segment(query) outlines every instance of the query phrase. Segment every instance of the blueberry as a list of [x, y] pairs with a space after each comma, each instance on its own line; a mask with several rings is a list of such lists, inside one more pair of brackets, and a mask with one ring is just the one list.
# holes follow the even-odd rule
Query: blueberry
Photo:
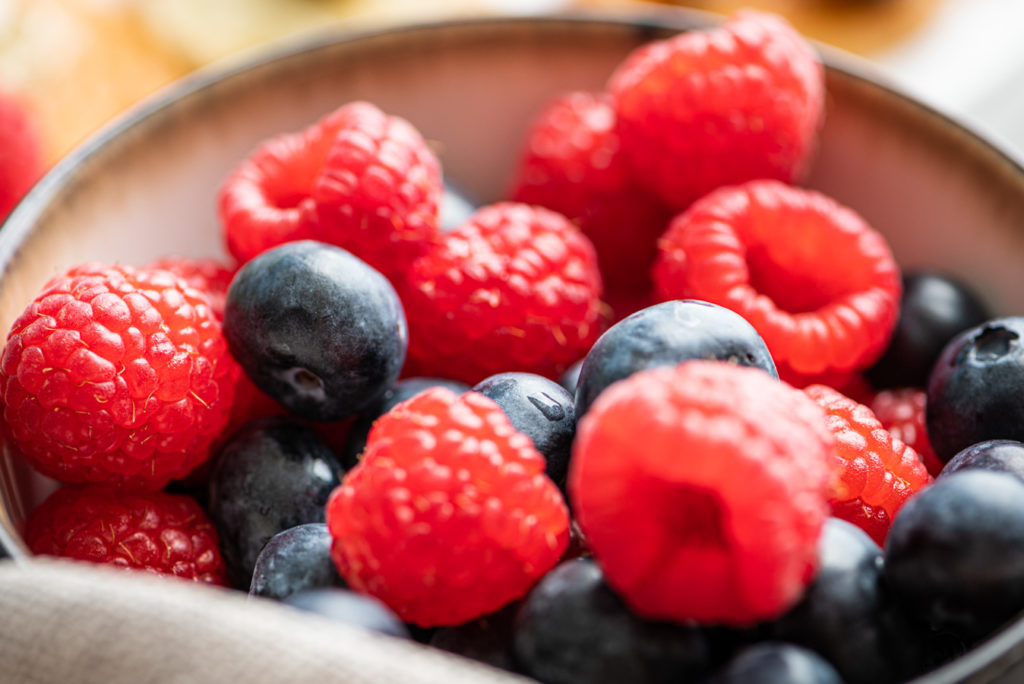
[[829, 518], [826, 523], [819, 544], [819, 571], [800, 601], [784, 615], [769, 625], [774, 638], [804, 646], [821, 654], [839, 671], [847, 684], [871, 684], [896, 680], [896, 672], [889, 649], [898, 648], [896, 635], [890, 633], [888, 598], [881, 583], [883, 560], [882, 550], [866, 533], [856, 526], [836, 518]]
[[614, 325], [599, 338], [584, 360], [575, 397], [577, 418], [581, 418], [601, 391], [614, 382], [625, 378], [640, 370], [665, 365], [673, 365], [689, 359], [712, 359], [732, 362], [745, 366], [759, 367], [777, 378], [778, 374], [764, 341], [750, 324], [739, 315], [721, 306], [694, 300], [676, 300], [654, 305], [631, 315]]
[[740, 652], [712, 677], [707, 680], [707, 684], [844, 684], [839, 674], [827, 661], [813, 651], [792, 644], [777, 642], [765, 642], [750, 646]]
[[1024, 440], [1024, 393], [1020, 389], [1024, 383], [1024, 317], [1008, 317], [993, 320], [960, 334], [947, 345], [933, 369], [928, 383], [926, 405], [926, 420], [929, 439], [938, 458], [945, 463], [960, 451], [973, 444], [992, 439]]
[[249, 587], [257, 557], [267, 542], [278, 533], [301, 524], [324, 522], [326, 498], [340, 483], [341, 466], [332, 452], [313, 429], [290, 419], [278, 417], [260, 420], [245, 426], [226, 443], [217, 456], [209, 478], [209, 513], [221, 539], [222, 554], [234, 584], [240, 587]]
[[504, 670], [515, 671], [512, 643], [515, 619], [519, 607], [519, 603], [512, 603], [497, 612], [457, 626], [439, 628], [432, 636], [429, 642], [431, 646], [497, 667]]
[[929, 374], [946, 344], [961, 332], [984, 322], [991, 316], [975, 294], [960, 282], [947, 276], [931, 272], [919, 272], [904, 275], [901, 309], [889, 346], [880, 359], [864, 374], [876, 388], [911, 387], [925, 387]]
[[1012, 440], [988, 440], [971, 446], [961, 451], [949, 461], [940, 473], [939, 478], [946, 477], [956, 472], [969, 469], [980, 469], [1007, 473], [1015, 476], [1024, 483], [1024, 443]]
[[526, 598], [517, 616], [514, 645], [517, 662], [524, 673], [546, 684], [608, 684], [661, 682], [670, 683], [699, 680], [710, 668], [709, 645], [703, 632], [696, 626], [644, 620], [631, 613], [623, 602], [605, 583], [600, 569], [590, 558], [578, 558], [561, 564], [545, 576]]
[[293, 593], [282, 601], [294, 608], [376, 632], [402, 638], [409, 638], [409, 632], [395, 613], [377, 599], [340, 588], [320, 588]]
[[958, 634], [970, 643], [987, 635], [1024, 609], [1024, 483], [1011, 475], [981, 470], [966, 470], [941, 478], [909, 500], [894, 520], [888, 537], [885, 555], [885, 578], [895, 598], [934, 629]]
[[226, 300], [223, 327], [229, 349], [255, 384], [297, 416], [320, 421], [339, 420], [364, 410], [396, 381], [405, 359], [408, 332], [404, 312], [395, 291], [385, 277], [343, 249], [312, 241], [297, 241], [271, 249], [247, 263], [233, 278]]
[[282, 531], [269, 540], [256, 558], [249, 593], [254, 596], [276, 599], [282, 599], [294, 593], [308, 589], [345, 585], [330, 555], [331, 537], [324, 523], [307, 523]]
[[583, 363], [583, 358], [570, 366], [566, 370], [560, 377], [557, 382], [574, 396], [578, 385], [579, 378]]
[[450, 231], [466, 223], [480, 205], [480, 203], [475, 201], [459, 187], [457, 187], [446, 180], [444, 184], [444, 190], [439, 208], [439, 222], [442, 231]]
[[491, 376], [472, 388], [497, 402], [516, 429], [530, 437], [535, 447], [546, 458], [546, 474], [564, 491], [572, 442], [575, 434], [575, 412], [573, 396], [562, 386], [542, 376], [529, 373], [511, 372]]
[[431, 387], [439, 386], [446, 387], [459, 394], [470, 390], [469, 385], [458, 381], [436, 378], [409, 378], [396, 383], [368, 408], [362, 411], [351, 427], [342, 450], [341, 457], [343, 465], [347, 470], [355, 466], [366, 445], [366, 441], [373, 423], [382, 415], [404, 401]]

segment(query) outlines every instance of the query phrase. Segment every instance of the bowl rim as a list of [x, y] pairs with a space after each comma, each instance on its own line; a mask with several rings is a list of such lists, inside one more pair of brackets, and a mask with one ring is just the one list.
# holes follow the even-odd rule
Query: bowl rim
[[[85, 138], [57, 162], [31, 188], [0, 225], [0, 281], [5, 277], [17, 261], [19, 251], [50, 203], [83, 166], [120, 137], [179, 102], [216, 86], [221, 82], [278, 61], [299, 57], [341, 43], [353, 43], [385, 36], [424, 33], [455, 27], [467, 28], [496, 26], [502, 24], [601, 24], [627, 28], [656, 37], [673, 30], [683, 31], [715, 25], [725, 16], [695, 8], [650, 6], [627, 11], [595, 8], [576, 8], [541, 14], [488, 14], [414, 21], [395, 25], [352, 28], [340, 21], [251, 48], [199, 68], [171, 82], [128, 107]], [[974, 151], [988, 156], [1024, 180], [1024, 158], [990, 132], [980, 130], [959, 117], [939, 109], [903, 89], [869, 61], [835, 47], [811, 39], [827, 71], [832, 71], [898, 100], [959, 136]], [[947, 684], [970, 681], [992, 681], [1024, 658], [1024, 619], [1018, 618], [955, 660], [912, 680], [909, 684]], [[30, 563], [32, 557], [5, 524], [0, 524], [0, 558], [7, 556], [16, 563]]]

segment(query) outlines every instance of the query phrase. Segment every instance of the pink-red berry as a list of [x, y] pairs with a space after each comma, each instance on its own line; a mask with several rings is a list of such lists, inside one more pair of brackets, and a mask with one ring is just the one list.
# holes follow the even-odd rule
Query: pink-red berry
[[18, 99], [8, 94], [0, 93], [0, 223], [40, 176], [43, 170], [42, 143], [38, 129], [26, 105]]

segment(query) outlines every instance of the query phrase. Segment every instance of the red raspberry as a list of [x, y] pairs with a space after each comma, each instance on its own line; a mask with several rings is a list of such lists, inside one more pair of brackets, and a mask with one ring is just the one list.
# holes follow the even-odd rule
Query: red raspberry
[[542, 206], [562, 214], [574, 221], [594, 244], [607, 290], [645, 291], [650, 289], [650, 268], [657, 253], [656, 242], [670, 219], [669, 210], [634, 182], [619, 151], [618, 137], [614, 131], [615, 115], [607, 95], [587, 92], [571, 92], [554, 99], [533, 124], [527, 138], [511, 194], [512, 200]]
[[823, 70], [813, 49], [779, 16], [743, 11], [717, 29], [690, 32], [639, 48], [615, 72], [609, 86], [617, 116], [622, 149], [638, 179], [674, 208], [680, 209], [717, 187], [763, 178], [794, 182], [806, 166], [823, 113]]
[[494, 611], [522, 595], [560, 559], [569, 542], [569, 514], [558, 490], [544, 473], [544, 460], [526, 436], [516, 431], [495, 402], [473, 391], [460, 396], [445, 388], [431, 388], [393, 408], [373, 425], [362, 460], [344, 479], [328, 500], [326, 520], [333, 539], [332, 555], [341, 573], [352, 588], [383, 600], [404, 620], [426, 626], [459, 624]]
[[836, 437], [839, 476], [830, 500], [834, 515], [859, 526], [880, 544], [884, 545], [891, 522], [906, 500], [932, 481], [916, 452], [886, 430], [869, 408], [824, 385], [813, 385], [802, 390], [826, 411], [828, 427]]
[[443, 189], [439, 163], [417, 130], [404, 119], [387, 115], [371, 104], [358, 102], [343, 107], [325, 121], [325, 127], [336, 130], [322, 170], [312, 191], [319, 221], [318, 239], [348, 250], [390, 278], [399, 280], [413, 259], [421, 254], [438, 233], [438, 208]]
[[653, 275], [660, 299], [700, 298], [729, 308], [746, 318], [763, 337], [783, 377], [853, 371], [867, 367], [884, 351], [897, 318], [901, 292], [900, 274], [886, 241], [853, 212], [818, 192], [791, 187], [775, 181], [758, 181], [718, 190], [697, 202], [674, 220], [658, 245], [661, 252]]
[[26, 523], [25, 540], [32, 553], [63, 557], [170, 575], [201, 582], [227, 586], [226, 573], [218, 548], [218, 536], [213, 525], [196, 501], [186, 496], [146, 490], [124, 490], [102, 485], [60, 488], [31, 513]]
[[165, 257], [147, 264], [144, 269], [158, 269], [170, 271], [183, 280], [190, 287], [207, 295], [210, 301], [212, 311], [218, 320], [222, 320], [226, 295], [234, 274], [237, 270], [215, 259], [201, 259], [182, 257]]
[[601, 280], [592, 244], [565, 217], [542, 208], [513, 203], [502, 203], [480, 209], [465, 225], [442, 235], [435, 247], [411, 266], [403, 298], [410, 331], [409, 358], [420, 374], [461, 380], [472, 385], [493, 374], [505, 371], [535, 372], [554, 379], [576, 360], [583, 357], [601, 331]]
[[569, 492], [578, 521], [610, 584], [637, 613], [650, 618], [744, 625], [779, 615], [798, 599], [817, 568], [817, 542], [828, 511], [827, 499], [834, 445], [820, 410], [798, 391], [760, 371], [721, 362], [689, 361], [674, 367], [659, 367], [637, 373], [605, 389], [580, 422], [570, 464]]
[[41, 473], [69, 483], [103, 482], [156, 488], [186, 474], [208, 458], [210, 445], [228, 422], [238, 372], [207, 298], [168, 271], [88, 264], [51, 280], [13, 324], [0, 363], [0, 389], [6, 421], [23, 456]]
[[25, 105], [21, 101], [0, 92], [0, 220], [1, 222], [41, 175], [43, 168], [41, 140], [36, 126]]
[[927, 394], [924, 390], [916, 388], [901, 388], [879, 392], [870, 402], [869, 406], [883, 426], [897, 439], [901, 440], [916, 452], [930, 475], [937, 476], [944, 466], [935, 453], [928, 438], [925, 420], [925, 407]]

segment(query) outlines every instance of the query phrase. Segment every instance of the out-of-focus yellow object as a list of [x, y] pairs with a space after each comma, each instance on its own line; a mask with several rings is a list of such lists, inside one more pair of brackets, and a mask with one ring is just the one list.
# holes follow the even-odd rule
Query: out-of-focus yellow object
[[[933, 11], [944, 0], [659, 0], [661, 4], [692, 7], [727, 14], [742, 8], [755, 8], [782, 14], [805, 36], [863, 55], [870, 55], [898, 43], [924, 24]], [[635, 6], [639, 0], [581, 0], [580, 4], [603, 6]]]

